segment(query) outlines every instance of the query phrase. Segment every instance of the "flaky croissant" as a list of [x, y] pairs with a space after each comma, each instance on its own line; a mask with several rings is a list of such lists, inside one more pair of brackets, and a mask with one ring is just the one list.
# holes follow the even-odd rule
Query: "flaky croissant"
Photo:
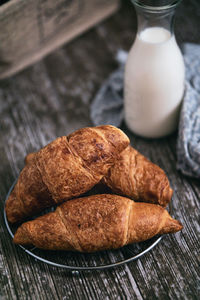
[[50, 250], [68, 250], [84, 252], [92, 252], [101, 250], [118, 248], [131, 243], [140, 242], [149, 239], [158, 234], [173, 233], [182, 229], [182, 224], [178, 221], [173, 219], [165, 209], [158, 205], [146, 203], [137, 203], [127, 198], [115, 195], [101, 194], [72, 200], [68, 201], [57, 207], [55, 211], [28, 222], [24, 223], [18, 228], [14, 238], [14, 243], [25, 245], [34, 245], [39, 248]]
[[31, 216], [40, 211], [46, 207], [51, 206], [80, 195], [84, 193], [90, 189], [101, 180], [108, 170], [114, 163], [120, 152], [126, 148], [129, 143], [128, 137], [120, 130], [113, 126], [106, 125], [97, 127], [80, 129], [69, 135], [58, 138], [37, 152], [32, 155], [20, 174], [14, 189], [6, 202], [6, 212], [8, 220], [13, 223], [22, 220], [27, 216]]
[[120, 155], [119, 159], [115, 163], [109, 170], [107, 174], [103, 179], [102, 182], [108, 186], [114, 193], [126, 196], [133, 199], [137, 201], [147, 202], [151, 203], [158, 204], [165, 207], [171, 199], [173, 192], [171, 188], [167, 177], [164, 171], [159, 167], [151, 162], [131, 146], [128, 146]]
[[[172, 197], [173, 191], [170, 186], [169, 181], [164, 171], [158, 166], [150, 161], [135, 149], [129, 145], [125, 150], [123, 150], [113, 166], [109, 170], [106, 176], [102, 178], [101, 182], [96, 186], [96, 190], [101, 192], [105, 190], [105, 186], [109, 187], [113, 193], [131, 198], [136, 201], [158, 204], [164, 207], [169, 203]], [[35, 153], [31, 153], [27, 155], [25, 162], [27, 163], [31, 160]]]

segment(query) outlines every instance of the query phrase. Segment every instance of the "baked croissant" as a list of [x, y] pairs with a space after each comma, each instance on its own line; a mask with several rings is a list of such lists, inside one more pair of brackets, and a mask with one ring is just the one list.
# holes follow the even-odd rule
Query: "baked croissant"
[[110, 187], [113, 192], [122, 195], [126, 196], [133, 199], [137, 201], [147, 202], [151, 203], [158, 204], [165, 207], [171, 199], [173, 192], [171, 188], [167, 177], [163, 170], [159, 167], [151, 162], [136, 150], [129, 145], [120, 155], [119, 159], [115, 163], [109, 170], [107, 174], [103, 179], [103, 183]]
[[[131, 198], [136, 201], [158, 204], [164, 207], [169, 203], [172, 197], [173, 191], [170, 186], [169, 181], [165, 173], [161, 168], [154, 164], [132, 147], [129, 145], [126, 149], [122, 151], [118, 159], [115, 163], [109, 170], [107, 174], [96, 187], [99, 192], [105, 190], [105, 185], [110, 188], [110, 192]], [[27, 163], [31, 160], [35, 153], [31, 153], [26, 156], [25, 162]]]
[[35, 245], [36, 247], [48, 250], [67, 250], [85, 252], [91, 252], [109, 249], [115, 249], [131, 243], [140, 242], [149, 239], [158, 234], [173, 233], [182, 229], [182, 224], [178, 221], [173, 219], [165, 209], [158, 205], [146, 203], [137, 203], [127, 198], [115, 195], [102, 194], [70, 200], [57, 207], [55, 211], [42, 216], [32, 221], [24, 223], [18, 228], [14, 238], [14, 243], [24, 245]]
[[8, 221], [12, 223], [23, 220], [26, 216], [31, 216], [47, 207], [51, 206], [80, 195], [91, 189], [94, 185], [98, 183], [107, 172], [109, 168], [113, 165], [120, 152], [126, 148], [129, 143], [128, 137], [120, 130], [113, 126], [106, 125], [97, 127], [80, 129], [69, 135], [58, 138], [37, 152], [32, 155], [23, 169], [20, 174], [14, 189], [6, 202], [6, 212]]

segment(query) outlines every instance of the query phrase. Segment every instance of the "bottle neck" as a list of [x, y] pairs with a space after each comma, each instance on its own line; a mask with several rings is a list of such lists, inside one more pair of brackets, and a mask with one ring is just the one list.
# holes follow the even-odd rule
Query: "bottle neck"
[[141, 31], [143, 31], [148, 28], [153, 27], [160, 27], [165, 29], [170, 32], [171, 35], [174, 35], [174, 11], [162, 12], [153, 13], [149, 11], [145, 11], [137, 8], [136, 10], [137, 14], [138, 26], [138, 33], [140, 34]]
[[[174, 1], [170, 0], [132, 0], [136, 10], [138, 23], [138, 32], [140, 35], [140, 32], [148, 28], [157, 27], [162, 28], [166, 30], [172, 35], [174, 34], [174, 17], [175, 9], [177, 6], [181, 1], [181, 0]], [[162, 4], [159, 6], [160, 2]]]

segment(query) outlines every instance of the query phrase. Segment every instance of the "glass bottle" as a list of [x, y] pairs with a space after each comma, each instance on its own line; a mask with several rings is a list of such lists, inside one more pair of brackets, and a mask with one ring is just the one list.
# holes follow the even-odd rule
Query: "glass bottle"
[[165, 136], [173, 132], [177, 128], [181, 102], [183, 97], [184, 89], [184, 64], [182, 55], [176, 41], [174, 34], [174, 13], [175, 9], [181, 0], [177, 1], [139, 0], [132, 0], [136, 10], [138, 22], [138, 28], [136, 37], [133, 45], [129, 53], [125, 68], [124, 89], [125, 120], [128, 127], [135, 133], [142, 136], [150, 138], [156, 138]]

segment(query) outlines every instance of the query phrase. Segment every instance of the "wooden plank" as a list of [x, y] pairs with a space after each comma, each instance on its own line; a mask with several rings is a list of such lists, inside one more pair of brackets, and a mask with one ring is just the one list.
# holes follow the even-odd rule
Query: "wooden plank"
[[0, 31], [0, 79], [5, 78], [30, 65], [73, 38], [110, 15], [115, 12], [119, 5], [118, 0], [104, 1], [90, 1], [78, 0], [74, 1], [58, 0], [40, 0], [36, 1], [30, 0], [13, 0], [6, 4], [0, 7], [0, 27], [5, 29]]

